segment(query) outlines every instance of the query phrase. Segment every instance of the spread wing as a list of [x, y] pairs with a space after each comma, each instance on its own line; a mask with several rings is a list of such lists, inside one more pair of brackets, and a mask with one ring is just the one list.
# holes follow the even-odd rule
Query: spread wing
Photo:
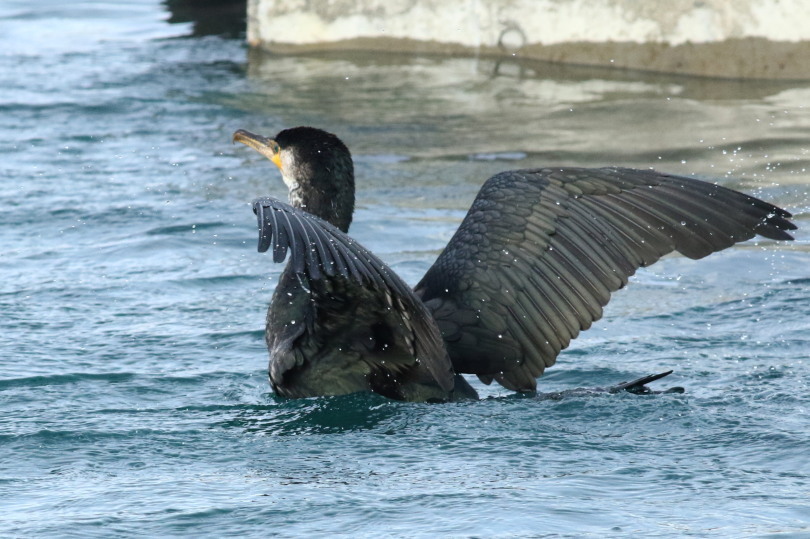
[[273, 198], [267, 197], [253, 201], [253, 210], [258, 219], [259, 233], [258, 252], [265, 252], [272, 247], [273, 259], [276, 263], [283, 262], [289, 251], [293, 252], [289, 262], [295, 273], [308, 275], [312, 279], [321, 279], [324, 275], [332, 277], [338, 274], [346, 278], [350, 278], [362, 285], [366, 284], [378, 287], [388, 287], [400, 295], [406, 296], [411, 294], [411, 289], [378, 258], [337, 228], [323, 220]]
[[[360, 361], [383, 375], [375, 377], [384, 385], [384, 378], [401, 376], [408, 371], [413, 371], [411, 377], [426, 375], [428, 385], [436, 384], [449, 393], [454, 389], [454, 374], [440, 333], [429, 312], [407, 284], [378, 258], [339, 229], [315, 216], [272, 198], [261, 198], [253, 202], [253, 209], [258, 218], [259, 234], [258, 251], [263, 252], [272, 249], [274, 262], [282, 262], [290, 252], [288, 271], [305, 276], [311, 287], [309, 301], [322, 301], [317, 307], [318, 312], [333, 312], [341, 319], [323, 323], [314, 329], [311, 344], [320, 343], [319, 358], [330, 355], [341, 356], [332, 361], [346, 361], [353, 355], [360, 356]], [[351, 351], [341, 354], [337, 345], [331, 347], [329, 340], [351, 339], [350, 332], [367, 333], [370, 329], [358, 325], [371, 326], [371, 335], [386, 342], [370, 349], [368, 342], [350, 342]]]
[[785, 230], [794, 230], [790, 213], [748, 195], [702, 181], [649, 171], [615, 168], [592, 169], [552, 168], [503, 172], [486, 181], [454, 237], [414, 290], [430, 309], [441, 330], [456, 372], [476, 373], [487, 384], [494, 379], [511, 390], [534, 391], [537, 376], [554, 363], [559, 352], [601, 316], [612, 292], [624, 286], [637, 268], [649, 265], [674, 250], [696, 260], [758, 235], [777, 240], [793, 239]]

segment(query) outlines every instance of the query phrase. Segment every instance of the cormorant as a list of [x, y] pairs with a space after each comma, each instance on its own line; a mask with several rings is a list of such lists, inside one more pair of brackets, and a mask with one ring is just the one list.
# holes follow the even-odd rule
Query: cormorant
[[[416, 287], [411, 290], [390, 268], [347, 234], [352, 219], [355, 193], [353, 163], [349, 150], [337, 136], [312, 127], [295, 127], [268, 138], [238, 129], [232, 139], [255, 149], [277, 165], [289, 190], [289, 205], [272, 198], [258, 198], [252, 205], [259, 222], [259, 252], [272, 250], [275, 263], [291, 256], [278, 282], [267, 314], [266, 339], [270, 355], [269, 379], [278, 395], [294, 398], [372, 391], [390, 398], [411, 401], [445, 401], [477, 395], [460, 373], [474, 374], [487, 385], [493, 381], [518, 392], [535, 392], [536, 380], [573, 338], [600, 318], [612, 292], [622, 288], [634, 272], [674, 250], [696, 260], [758, 235], [775, 240], [793, 240], [786, 230], [796, 230], [789, 212], [740, 192], [695, 179], [638, 169], [555, 167], [505, 171], [487, 179], [452, 239]], [[640, 379], [641, 385], [661, 375]]]

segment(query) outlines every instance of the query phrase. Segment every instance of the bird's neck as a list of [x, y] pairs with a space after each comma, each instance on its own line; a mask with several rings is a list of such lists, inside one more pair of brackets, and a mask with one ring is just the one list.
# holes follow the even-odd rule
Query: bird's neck
[[301, 209], [326, 221], [344, 232], [348, 232], [354, 208], [354, 193], [327, 193], [304, 189], [299, 184], [289, 185], [289, 201], [292, 206]]

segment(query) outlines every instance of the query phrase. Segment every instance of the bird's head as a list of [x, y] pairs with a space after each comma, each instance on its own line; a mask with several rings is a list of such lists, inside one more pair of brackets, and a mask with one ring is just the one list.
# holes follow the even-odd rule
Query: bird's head
[[283, 179], [289, 190], [290, 203], [328, 221], [342, 230], [348, 231], [354, 207], [354, 174], [351, 154], [343, 142], [333, 134], [313, 127], [297, 127], [283, 130], [272, 139], [240, 129], [233, 134], [233, 141], [242, 143], [254, 149], [269, 159], [280, 169]]

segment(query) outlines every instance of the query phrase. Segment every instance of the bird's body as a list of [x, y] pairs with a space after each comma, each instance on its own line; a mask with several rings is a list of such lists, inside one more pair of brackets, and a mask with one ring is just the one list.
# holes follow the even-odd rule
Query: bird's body
[[631, 169], [552, 168], [509, 171], [493, 176], [483, 186], [463, 222], [433, 266], [413, 290], [376, 257], [347, 236], [354, 206], [354, 177], [350, 152], [335, 136], [313, 128], [286, 129], [272, 139], [237, 130], [233, 138], [258, 150], [278, 165], [290, 190], [291, 207], [269, 197], [253, 202], [260, 226], [260, 251], [272, 248], [277, 263], [291, 253], [268, 310], [266, 338], [270, 354], [270, 381], [276, 393], [293, 398], [372, 391], [394, 399], [414, 401], [444, 401], [476, 395], [459, 373], [473, 373], [486, 383], [496, 382], [515, 391], [535, 391], [536, 379], [570, 341], [599, 318], [612, 292], [624, 286], [634, 271], [675, 250], [697, 259], [759, 234], [777, 240], [793, 239], [784, 231], [795, 229], [788, 212], [742, 193], [693, 179]]
[[[338, 395], [370, 390], [390, 398], [414, 401], [441, 401], [454, 399], [458, 384], [467, 385], [462, 378], [457, 382], [441, 342], [441, 338], [426, 310], [410, 298], [385, 293], [360, 285], [352, 279], [337, 275], [327, 279], [310, 279], [305, 275], [295, 273], [289, 264], [282, 274], [268, 310], [266, 339], [271, 358], [269, 376], [276, 393], [292, 398], [325, 395]], [[463, 387], [461, 393], [472, 397], [472, 388]], [[442, 370], [430, 372], [437, 364]], [[414, 317], [402, 316], [413, 311]]]

